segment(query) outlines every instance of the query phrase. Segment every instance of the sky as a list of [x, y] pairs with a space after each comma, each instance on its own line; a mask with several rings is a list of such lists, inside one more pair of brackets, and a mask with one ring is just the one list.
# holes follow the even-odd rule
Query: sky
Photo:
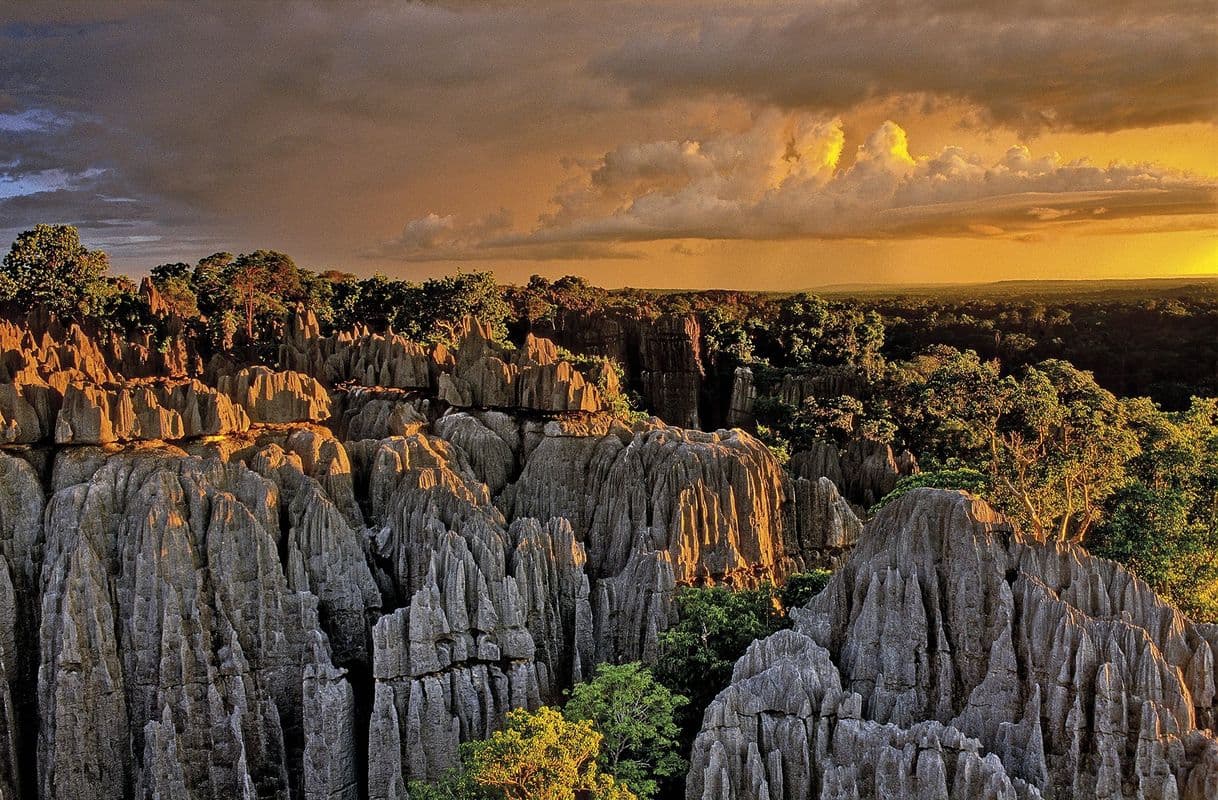
[[781, 290], [845, 284], [1171, 276], [1218, 273], [1218, 0], [774, 0], [552, 3], [545, 0], [429, 3], [98, 2], [22, 2], [0, 6], [0, 242], [41, 221], [75, 224], [87, 245], [107, 251], [116, 270], [136, 275], [157, 264], [264, 247], [287, 252], [303, 267], [412, 279], [492, 268], [503, 282], [577, 273], [602, 286]]

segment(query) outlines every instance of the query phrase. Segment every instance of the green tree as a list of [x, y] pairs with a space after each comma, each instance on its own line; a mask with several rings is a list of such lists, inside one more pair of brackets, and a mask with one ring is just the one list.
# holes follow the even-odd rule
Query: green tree
[[786, 435], [798, 451], [807, 449], [816, 441], [829, 441], [843, 448], [864, 419], [864, 404], [858, 399], [848, 394], [824, 398], [808, 397], [785, 418]]
[[781, 302], [774, 332], [787, 363], [796, 366], [808, 366], [822, 362], [825, 355], [822, 344], [830, 323], [830, 311], [828, 303], [819, 297], [807, 294], [796, 294]]
[[93, 252], [82, 245], [76, 228], [69, 225], [38, 224], [32, 229], [19, 234], [1, 263], [4, 280], [0, 282], [0, 290], [20, 307], [41, 306], [64, 318], [79, 318], [97, 313], [116, 289], [103, 279], [109, 267], [107, 254], [99, 250]]
[[1082, 372], [1063, 360], [1048, 360], [1028, 370], [1005, 400], [996, 431], [992, 434], [990, 468], [994, 500], [1039, 536], [1081, 543], [1103, 515], [1104, 501], [1125, 482], [1126, 463], [1139, 452], [1139, 443], [1127, 423], [1124, 405], [1112, 394], [1098, 385], [1090, 373]]
[[192, 285], [193, 268], [185, 263], [178, 262], [158, 265], [152, 269], [150, 275], [152, 282], [173, 314], [184, 319], [193, 319], [200, 315], [197, 296]]
[[767, 636], [785, 626], [786, 622], [775, 600], [773, 587], [767, 585], [756, 589], [734, 590], [723, 587], [692, 587], [681, 590], [676, 597], [679, 618], [677, 624], [661, 634], [659, 655], [655, 668], [656, 677], [673, 692], [689, 698], [689, 704], [678, 711], [677, 717], [683, 733], [683, 743], [687, 748], [701, 722], [701, 714], [718, 692], [729, 684], [734, 664], [752, 641]]
[[285, 301], [295, 300], [314, 312], [320, 323], [327, 326], [331, 324], [335, 317], [335, 310], [333, 304], [335, 296], [335, 283], [323, 274], [319, 274], [303, 269], [297, 269], [297, 275], [299, 282], [299, 289], [296, 296], [285, 295]]
[[122, 331], [151, 330], [155, 328], [146, 300], [138, 291], [137, 285], [123, 275], [99, 279], [90, 283], [85, 292], [86, 298], [82, 305], [101, 328]]
[[166, 279], [157, 286], [165, 303], [173, 314], [184, 319], [192, 319], [199, 316], [198, 297], [191, 287], [188, 279], [174, 277]]
[[997, 360], [982, 361], [975, 351], [958, 349], [944, 345], [935, 345], [918, 354], [908, 361], [890, 362], [878, 391], [886, 400], [906, 446], [916, 453], [925, 468], [986, 465], [990, 454], [990, 442], [1011, 384], [1002, 378]]
[[476, 272], [426, 280], [421, 284], [408, 286], [394, 319], [394, 329], [417, 341], [452, 343], [458, 326], [466, 316], [471, 316], [489, 325], [494, 339], [505, 340], [507, 335], [506, 320], [510, 312], [492, 272]]
[[222, 274], [229, 298], [242, 314], [247, 343], [255, 341], [255, 319], [260, 314], [267, 313], [277, 316], [284, 316], [288, 310], [286, 301], [301, 294], [301, 280], [299, 271], [290, 257], [282, 253], [266, 250], [258, 250], [250, 254], [242, 254], [225, 268]]
[[835, 366], [848, 365], [858, 367], [865, 373], [873, 373], [882, 366], [883, 360], [880, 353], [884, 340], [884, 327], [878, 314], [841, 303], [830, 303], [814, 295], [799, 293], [779, 301], [776, 315], [768, 331], [774, 356], [773, 362], [800, 369], [816, 366]]
[[740, 309], [732, 309], [719, 305], [712, 305], [700, 315], [700, 325], [703, 349], [712, 361], [719, 362], [726, 357], [728, 366], [751, 362], [754, 358], [753, 342], [748, 330], [751, 320], [741, 318]]
[[462, 747], [465, 770], [470, 782], [509, 800], [572, 800], [576, 789], [588, 789], [596, 800], [633, 800], [634, 796], [621, 782], [599, 770], [597, 763], [603, 737], [586, 721], [569, 721], [553, 708], [543, 707], [533, 713], [519, 708], [508, 713], [505, 727], [485, 740], [466, 743]]
[[620, 780], [639, 798], [652, 798], [657, 792], [657, 779], [679, 775], [686, 767], [678, 752], [680, 731], [674, 720], [675, 711], [687, 704], [687, 699], [656, 682], [650, 671], [637, 662], [619, 665], [600, 664], [591, 680], [574, 687], [563, 713], [570, 721], [589, 720], [603, 737], [598, 762], [602, 770]]
[[394, 323], [395, 316], [404, 303], [407, 286], [405, 282], [391, 279], [379, 272], [370, 277], [356, 282], [342, 282], [333, 285], [333, 305], [335, 309], [335, 326], [345, 330], [358, 325], [366, 325], [375, 331], [381, 331]]
[[1093, 552], [1122, 562], [1193, 618], [1204, 621], [1218, 621], [1218, 399], [1195, 399], [1187, 412], [1163, 413], [1147, 398], [1138, 398], [1125, 404], [1142, 452], [1129, 463], [1129, 480], [1108, 499], [1106, 516], [1094, 537]]
[[410, 780], [407, 787], [407, 794], [410, 800], [501, 800], [503, 794], [475, 783], [467, 770], [463, 767], [457, 767], [449, 770], [436, 781]]
[[215, 325], [213, 318], [223, 312], [232, 310], [230, 293], [226, 283], [225, 277], [235, 259], [233, 254], [225, 252], [218, 252], [201, 259], [196, 265], [190, 279], [191, 290], [195, 293], [200, 313], [208, 319], [210, 324]]
[[802, 607], [827, 586], [833, 574], [830, 570], [822, 569], [814, 569], [808, 572], [791, 574], [779, 590], [778, 597], [784, 610]]
[[183, 262], [175, 262], [157, 265], [150, 270], [150, 278], [158, 288], [162, 288], [167, 281], [176, 279], [190, 282], [193, 271], [191, 266]]

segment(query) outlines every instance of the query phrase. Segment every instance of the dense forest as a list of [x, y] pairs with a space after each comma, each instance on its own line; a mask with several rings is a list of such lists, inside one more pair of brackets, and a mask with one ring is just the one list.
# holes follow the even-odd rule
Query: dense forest
[[[303, 269], [284, 253], [262, 250], [159, 265], [139, 284], [110, 272], [105, 254], [85, 247], [72, 227], [41, 225], [17, 238], [0, 268], [0, 300], [9, 319], [52, 317], [94, 331], [146, 336], [155, 343], [186, 331], [200, 361], [219, 358], [242, 364], [275, 364], [294, 315], [310, 311], [323, 332], [392, 331], [429, 345], [453, 345], [463, 319], [475, 317], [504, 348], [520, 347], [530, 332], [553, 338], [571, 361], [598, 378], [621, 418], [657, 415], [681, 425], [742, 427], [754, 433], [793, 475], [828, 452], [863, 462], [881, 451], [896, 466], [892, 481], [842, 487], [862, 517], [916, 487], [962, 488], [985, 498], [1041, 539], [1076, 543], [1125, 565], [1196, 620], [1218, 621], [1218, 284], [1209, 282], [1093, 293], [1004, 291], [828, 294], [602, 289], [574, 276], [502, 286], [490, 272], [468, 272], [416, 282]], [[688, 588], [679, 596], [680, 622], [662, 634], [663, 650], [655, 666], [606, 665], [571, 694], [563, 713], [516, 714], [494, 738], [462, 745], [467, 770], [436, 786], [415, 786], [412, 797], [476, 797], [476, 784], [510, 786], [505, 764], [561, 742], [566, 773], [535, 778], [598, 786], [599, 797], [624, 797], [676, 792], [703, 709], [731, 677], [732, 664], [750, 642], [789, 625], [785, 610], [801, 605], [825, 583], [829, 573], [818, 569], [757, 589]]]

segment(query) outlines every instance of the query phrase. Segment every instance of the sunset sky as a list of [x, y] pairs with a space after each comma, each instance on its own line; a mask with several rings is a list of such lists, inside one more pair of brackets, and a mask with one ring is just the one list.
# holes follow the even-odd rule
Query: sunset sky
[[76, 223], [87, 244], [105, 249], [118, 269], [135, 274], [163, 261], [193, 261], [218, 250], [280, 249], [306, 267], [410, 278], [491, 267], [504, 281], [577, 273], [605, 286], [791, 289], [837, 284], [1159, 276], [1218, 273], [1218, 0], [1024, 0], [704, 1], [547, 3], [487, 2], [362, 4], [314, 3], [11, 3], [0, 9], [0, 236], [5, 243], [36, 222]]

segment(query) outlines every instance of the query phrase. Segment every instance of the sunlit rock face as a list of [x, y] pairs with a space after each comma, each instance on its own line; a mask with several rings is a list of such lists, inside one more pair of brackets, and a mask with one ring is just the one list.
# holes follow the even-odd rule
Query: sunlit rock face
[[732, 683], [708, 709], [693, 753], [687, 798], [857, 797], [1044, 798], [1210, 798], [1218, 793], [1218, 743], [1212, 730], [1215, 713], [1214, 627], [1193, 625], [1125, 570], [1071, 545], [1030, 541], [984, 503], [957, 492], [917, 489], [888, 506], [869, 525], [852, 554], [824, 591], [797, 613], [795, 629], [756, 643], [737, 665]]
[[748, 585], [785, 575], [783, 540], [784, 473], [764, 445], [741, 431], [704, 432], [661, 426], [634, 431], [615, 424], [600, 435], [588, 436], [551, 422], [526, 462], [519, 481], [511, 488], [511, 511], [518, 516], [565, 516], [587, 540], [593, 572], [598, 575], [616, 574], [624, 568], [633, 550], [660, 550], [669, 554], [678, 583], [724, 582]]
[[456, 348], [428, 347], [363, 333], [320, 338], [315, 321], [302, 314], [284, 343], [280, 369], [213, 360], [174, 377], [123, 373], [149, 362], [72, 329], [41, 334], [4, 327], [0, 402], [6, 451], [0, 451], [0, 797], [402, 797], [409, 779], [435, 779], [456, 762], [458, 743], [490, 734], [510, 709], [556, 702], [600, 662], [656, 658], [661, 634], [676, 621], [674, 595], [681, 586], [718, 583], [745, 586], [778, 579], [814, 560], [805, 546], [844, 547], [855, 529], [829, 487], [790, 481], [764, 445], [742, 431], [699, 432], [651, 421], [627, 423], [603, 411], [606, 398], [545, 339], [529, 336], [518, 349], [504, 346], [472, 322], [458, 329]]
[[[186, 796], [239, 796], [251, 792], [273, 795], [336, 778], [330, 764], [316, 771], [301, 758], [307, 737], [323, 725], [351, 725], [339, 707], [350, 687], [339, 686], [331, 701], [305, 703], [305, 683], [342, 676], [332, 671], [328, 643], [319, 621], [317, 596], [290, 588], [278, 555], [279, 493], [276, 484], [239, 465], [189, 457], [170, 448], [111, 455], [87, 481], [63, 487], [50, 498], [45, 518], [41, 573], [38, 757], [39, 794], [46, 797], [126, 797], [187, 790]], [[325, 707], [330, 720], [313, 717]]]
[[452, 333], [456, 346], [449, 348], [441, 344], [425, 347], [394, 334], [379, 335], [359, 330], [321, 337], [315, 320], [309, 312], [295, 315], [290, 334], [281, 347], [281, 360], [286, 366], [312, 374], [328, 387], [346, 384], [427, 391], [449, 406], [464, 408], [526, 409], [549, 413], [602, 411], [607, 403], [595, 383], [565, 360], [551, 341], [529, 335], [521, 348], [510, 348], [494, 340], [488, 327], [471, 318]]

